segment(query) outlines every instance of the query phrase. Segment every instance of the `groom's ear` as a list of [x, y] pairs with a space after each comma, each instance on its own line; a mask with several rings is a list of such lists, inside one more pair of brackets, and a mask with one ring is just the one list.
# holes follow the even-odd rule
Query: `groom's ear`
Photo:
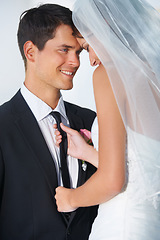
[[37, 49], [37, 48], [33, 43], [32, 41], [29, 41], [25, 42], [25, 43], [23, 47], [24, 53], [27, 60], [27, 62], [34, 62], [35, 60], [35, 56]]

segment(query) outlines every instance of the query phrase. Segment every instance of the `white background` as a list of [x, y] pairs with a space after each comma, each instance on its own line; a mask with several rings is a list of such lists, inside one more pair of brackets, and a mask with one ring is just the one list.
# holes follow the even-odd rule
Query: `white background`
[[[41, 0], [43, 1], [33, 0], [4, 0], [6, 1], [0, 0], [0, 55], [1, 53], [0, 62], [0, 105], [11, 98], [18, 90], [21, 86], [24, 80], [24, 70], [23, 61], [20, 54], [18, 47], [17, 40], [17, 30], [19, 19], [20, 14], [25, 10], [32, 7], [39, 5], [41, 3], [54, 3], [62, 5], [68, 7], [72, 9], [72, 7], [74, 0], [55, 0], [49, 1]], [[76, 75], [74, 79], [74, 89], [67, 91], [62, 91], [65, 100], [69, 101], [82, 106], [88, 107], [95, 110], [94, 98], [93, 94], [92, 81], [92, 75], [94, 68], [90, 67], [88, 59], [88, 55], [85, 51], [81, 55], [81, 66]], [[160, 9], [160, 0], [147, 0], [158, 9]]]

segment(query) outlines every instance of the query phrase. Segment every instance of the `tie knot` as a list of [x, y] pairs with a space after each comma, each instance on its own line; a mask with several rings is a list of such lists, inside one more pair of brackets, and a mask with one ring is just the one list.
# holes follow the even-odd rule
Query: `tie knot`
[[61, 118], [60, 113], [56, 111], [53, 111], [49, 114], [52, 115], [54, 117], [58, 125], [59, 124], [61, 123]]
[[61, 116], [59, 112], [55, 111], [53, 111], [49, 114], [51, 115], [55, 118], [57, 125], [58, 130], [61, 132], [62, 131], [60, 127], [61, 120]]

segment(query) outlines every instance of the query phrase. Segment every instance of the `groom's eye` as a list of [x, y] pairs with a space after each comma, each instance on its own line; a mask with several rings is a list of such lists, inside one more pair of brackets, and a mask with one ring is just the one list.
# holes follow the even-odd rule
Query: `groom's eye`
[[68, 49], [66, 48], [62, 48], [64, 49], [60, 49], [60, 51], [64, 52], [68, 52]]

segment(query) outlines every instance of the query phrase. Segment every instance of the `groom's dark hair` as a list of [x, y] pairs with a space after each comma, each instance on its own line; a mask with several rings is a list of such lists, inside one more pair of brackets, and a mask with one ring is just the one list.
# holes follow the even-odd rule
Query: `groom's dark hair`
[[28, 41], [32, 41], [34, 45], [36, 45], [39, 50], [43, 49], [45, 44], [49, 39], [53, 39], [55, 35], [57, 27], [63, 24], [70, 26], [73, 30], [73, 32], [75, 28], [72, 19], [72, 11], [68, 8], [55, 4], [43, 4], [38, 7], [32, 8], [23, 12], [20, 17], [20, 20], [17, 35], [19, 48], [26, 67], [26, 59], [23, 48], [24, 44]]

